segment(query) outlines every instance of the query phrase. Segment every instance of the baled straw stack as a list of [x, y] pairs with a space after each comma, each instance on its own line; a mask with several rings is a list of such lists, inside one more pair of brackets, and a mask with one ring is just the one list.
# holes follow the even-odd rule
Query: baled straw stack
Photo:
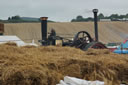
[[119, 85], [119, 83], [127, 83], [128, 81], [128, 73], [127, 75], [128, 69], [128, 59], [127, 55], [120, 55], [112, 53], [111, 53], [107, 50], [96, 50], [92, 49], [85, 52], [75, 48], [65, 47], [55, 47], [51, 46], [45, 47], [19, 47], [11, 45], [6, 44], [4, 45], [0, 45], [0, 83], [3, 85], [54, 85], [58, 83], [65, 76], [70, 76], [84, 79], [89, 80], [101, 80], [106, 82], [106, 85]]

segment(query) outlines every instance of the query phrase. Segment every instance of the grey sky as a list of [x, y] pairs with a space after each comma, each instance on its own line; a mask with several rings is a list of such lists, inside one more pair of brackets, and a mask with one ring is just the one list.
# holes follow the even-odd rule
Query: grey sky
[[69, 21], [74, 18], [78, 15], [81, 15], [85, 17], [92, 16], [93, 16], [91, 10], [94, 8], [98, 8], [100, 12], [101, 12], [105, 15], [109, 15], [113, 13], [124, 14], [128, 13], [128, 0], [0, 0], [0, 19], [6, 19], [10, 16], [18, 15], [28, 17], [35, 17], [48, 16], [50, 20], [59, 21]]

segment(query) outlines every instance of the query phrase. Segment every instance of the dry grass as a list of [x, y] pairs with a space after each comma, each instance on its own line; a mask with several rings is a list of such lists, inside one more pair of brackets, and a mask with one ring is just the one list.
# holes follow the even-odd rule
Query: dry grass
[[120, 55], [111, 53], [107, 50], [95, 50], [89, 49], [89, 50], [85, 52], [78, 49], [67, 47], [55, 47], [51, 46], [45, 47], [19, 47], [8, 44], [3, 44], [5, 45], [0, 45], [0, 81], [1, 85], [54, 85], [58, 83], [61, 78], [62, 80], [64, 76], [71, 76], [84, 79], [91, 80], [104, 80], [106, 84], [107, 85], [119, 85], [120, 82], [128, 82], [128, 59], [127, 55]]

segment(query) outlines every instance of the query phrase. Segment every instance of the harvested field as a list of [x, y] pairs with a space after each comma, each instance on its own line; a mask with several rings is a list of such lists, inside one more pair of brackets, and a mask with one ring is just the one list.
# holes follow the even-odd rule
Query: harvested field
[[[128, 37], [128, 22], [99, 22], [99, 37], [100, 41], [104, 43], [113, 42], [123, 42], [126, 37]], [[12, 24], [5, 24], [5, 33], [3, 34], [8, 35], [15, 35], [17, 36], [26, 42], [31, 42], [33, 38], [37, 44], [39, 44], [38, 41], [39, 40], [41, 39], [41, 24], [39, 23], [16, 23]], [[94, 23], [92, 22], [76, 22], [68, 23], [70, 22], [67, 22], [63, 23], [48, 23], [48, 31], [49, 33], [51, 29], [54, 28], [58, 34], [58, 35], [62, 36], [63, 37], [74, 37], [75, 34], [80, 31], [85, 31], [89, 32], [89, 35], [90, 33], [93, 39], [94, 37]], [[61, 34], [74, 34], [72, 35], [60, 35]]]
[[5, 45], [0, 45], [0, 85], [54, 85], [58, 83], [61, 78], [62, 80], [64, 76], [70, 76], [84, 79], [89, 80], [101, 80], [105, 81], [106, 85], [119, 85], [119, 83], [127, 83], [128, 81], [128, 56], [126, 55], [121, 55], [112, 53], [107, 50], [99, 50], [89, 49], [89, 50], [85, 52], [75, 48], [65, 47], [55, 47], [51, 46], [45, 47], [38, 47], [38, 48], [33, 46], [17, 47], [16, 45], [12, 44], [3, 44]]

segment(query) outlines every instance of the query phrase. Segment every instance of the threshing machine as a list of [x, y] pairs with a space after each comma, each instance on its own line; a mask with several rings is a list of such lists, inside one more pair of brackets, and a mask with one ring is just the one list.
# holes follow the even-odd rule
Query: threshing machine
[[126, 39], [123, 43], [119, 44], [121, 45], [117, 47], [113, 52], [119, 54], [128, 54], [128, 39]]
[[42, 34], [42, 40], [39, 40], [43, 46], [54, 45], [56, 45], [56, 41], [59, 40], [63, 41], [62, 42], [62, 46], [69, 46], [79, 48], [83, 50], [87, 50], [89, 48], [103, 49], [107, 47], [106, 46], [100, 42], [99, 43], [98, 36], [98, 27], [97, 20], [98, 22], [97, 17], [98, 9], [93, 9], [94, 17], [95, 33], [95, 40], [93, 39], [92, 38], [89, 33], [85, 31], [81, 31], [77, 33], [73, 39], [74, 40], [70, 40], [66, 39], [69, 41], [65, 41], [65, 38], [60, 36], [58, 36], [57, 37], [56, 32], [53, 28], [51, 31], [51, 32], [47, 38], [47, 36], [48, 32], [47, 34], [47, 21], [48, 17], [43, 17], [39, 18], [41, 19], [41, 26], [42, 30], [41, 28]]

